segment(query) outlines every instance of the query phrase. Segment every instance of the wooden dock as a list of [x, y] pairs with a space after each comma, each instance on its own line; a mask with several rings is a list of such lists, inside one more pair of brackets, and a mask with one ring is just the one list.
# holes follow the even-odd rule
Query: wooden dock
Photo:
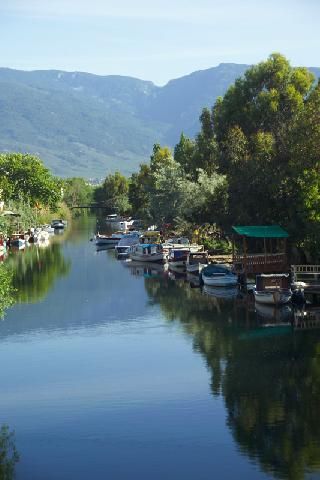
[[292, 281], [295, 284], [301, 284], [301, 286], [306, 292], [313, 293], [320, 293], [320, 265], [291, 265], [291, 269]]
[[211, 263], [212, 262], [221, 263], [226, 263], [231, 264], [233, 263], [233, 259], [231, 254], [229, 255], [222, 255], [224, 254], [218, 255], [212, 255], [209, 253], [208, 257]]

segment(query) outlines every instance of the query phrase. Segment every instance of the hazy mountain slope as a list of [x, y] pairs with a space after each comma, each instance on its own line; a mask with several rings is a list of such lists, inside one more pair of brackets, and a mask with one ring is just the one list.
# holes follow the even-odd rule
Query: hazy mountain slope
[[140, 161], [148, 156], [155, 140], [162, 142], [166, 127], [153, 120], [152, 125], [136, 115], [129, 101], [120, 100], [121, 96], [110, 96], [109, 101], [105, 103], [100, 96], [75, 92], [67, 88], [60, 89], [37, 87], [16, 82], [0, 81], [0, 106], [2, 121], [0, 125], [0, 150], [10, 150], [29, 151], [40, 154], [53, 171], [59, 175], [69, 175], [74, 174], [90, 176], [100, 176], [117, 168], [128, 174]]
[[161, 121], [171, 125], [166, 138], [170, 144], [176, 143], [182, 131], [190, 136], [194, 136], [199, 131], [199, 117], [203, 108], [212, 106], [216, 98], [224, 94], [227, 89], [238, 77], [242, 76], [248, 67], [247, 65], [227, 64], [221, 64], [217, 67], [192, 73], [189, 75], [171, 81], [161, 89], [153, 95], [148, 107], [148, 113], [151, 118], [156, 118]]
[[[88, 177], [102, 177], [108, 172], [118, 169], [127, 174], [136, 169], [141, 162], [148, 159], [154, 142], [173, 145], [177, 142], [182, 131], [192, 136], [198, 132], [199, 126], [198, 118], [204, 106], [212, 106], [217, 96], [224, 94], [229, 85], [247, 69], [246, 65], [222, 64], [217, 67], [197, 72], [171, 81], [163, 87], [157, 87], [152, 83], [129, 77], [117, 76], [100, 76], [84, 73], [74, 73], [55, 71], [39, 71], [27, 72], [8, 69], [0, 69], [0, 150], [11, 150], [26, 151], [39, 154], [55, 173], [62, 176], [81, 175]], [[320, 68], [311, 68], [314, 74], [320, 78]]]

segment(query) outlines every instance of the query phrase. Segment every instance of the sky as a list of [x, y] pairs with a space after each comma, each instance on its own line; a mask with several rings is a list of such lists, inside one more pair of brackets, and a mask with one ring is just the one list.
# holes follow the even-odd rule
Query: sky
[[0, 0], [0, 66], [26, 70], [50, 69], [89, 72], [101, 75], [118, 74], [150, 80], [159, 85], [197, 70], [205, 69], [227, 62], [251, 64], [264, 60], [273, 52], [281, 52], [296, 66], [320, 66], [320, 0], [117, 0]]

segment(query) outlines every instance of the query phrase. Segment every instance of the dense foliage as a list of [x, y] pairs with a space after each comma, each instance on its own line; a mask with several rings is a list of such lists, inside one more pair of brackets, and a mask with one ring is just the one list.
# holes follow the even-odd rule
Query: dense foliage
[[118, 206], [118, 210], [123, 213], [131, 212], [149, 221], [176, 226], [184, 222], [194, 226], [206, 223], [215, 224], [225, 231], [229, 231], [232, 224], [280, 224], [289, 230], [292, 239], [295, 244], [314, 254], [318, 247], [320, 227], [320, 85], [315, 82], [315, 77], [306, 68], [293, 68], [286, 58], [279, 54], [272, 54], [266, 61], [252, 67], [230, 87], [223, 97], [218, 98], [212, 109], [205, 108], [200, 116], [201, 130], [193, 140], [182, 134], [172, 154], [171, 149], [155, 144], [149, 164], [142, 164], [139, 171], [128, 180], [121, 176], [122, 187], [115, 188], [121, 174], [107, 177], [104, 187], [108, 205]]
[[92, 203], [94, 191], [93, 187], [86, 182], [84, 178], [78, 177], [72, 177], [62, 181], [63, 195], [63, 199], [66, 204], [70, 207], [81, 206], [86, 206]]
[[4, 201], [17, 200], [28, 203], [32, 206], [49, 206], [55, 208], [61, 197], [61, 184], [52, 175], [39, 158], [29, 154], [13, 153], [0, 154], [0, 194]]

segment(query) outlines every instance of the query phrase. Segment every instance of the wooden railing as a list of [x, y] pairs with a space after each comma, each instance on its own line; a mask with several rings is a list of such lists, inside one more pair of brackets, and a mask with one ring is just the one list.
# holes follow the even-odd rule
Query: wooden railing
[[233, 257], [233, 262], [237, 271], [240, 270], [247, 273], [261, 273], [280, 272], [284, 272], [288, 269], [287, 262], [287, 255], [284, 253], [275, 253], [273, 254], [249, 254], [245, 255], [241, 254], [235, 254]]
[[304, 281], [311, 285], [316, 283], [319, 284], [320, 280], [320, 265], [291, 265], [292, 279], [296, 282], [300, 281]]

